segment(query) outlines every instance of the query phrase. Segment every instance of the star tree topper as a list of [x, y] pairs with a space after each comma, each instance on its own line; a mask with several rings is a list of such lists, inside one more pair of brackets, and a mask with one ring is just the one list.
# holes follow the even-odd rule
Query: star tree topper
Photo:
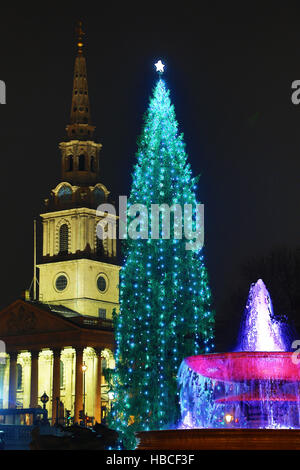
[[160, 73], [161, 75], [164, 71], [164, 67], [166, 66], [162, 63], [161, 59], [160, 61], [159, 59], [157, 63], [155, 63], [156, 71]]

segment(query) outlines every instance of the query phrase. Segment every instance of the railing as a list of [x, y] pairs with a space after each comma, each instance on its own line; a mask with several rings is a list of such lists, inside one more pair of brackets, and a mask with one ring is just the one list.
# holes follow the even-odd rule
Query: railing
[[25, 426], [27, 425], [4, 425], [0, 424], [0, 431], [4, 431], [4, 441], [5, 449], [10, 450], [16, 449], [21, 450], [29, 450], [29, 445], [32, 439], [32, 435], [31, 434], [34, 427], [33, 425]]
[[14, 441], [30, 441], [31, 437], [31, 433], [34, 426], [32, 425], [27, 426], [25, 425], [4, 425], [0, 424], [0, 430], [5, 432], [4, 433], [5, 442]]
[[[0, 424], [0, 431], [3, 431], [4, 435], [4, 445], [6, 450], [29, 450], [33, 438], [32, 436], [32, 432], [36, 425], [30, 425]], [[46, 425], [39, 424], [39, 435], [52, 435], [57, 436], [61, 435], [61, 430], [54, 426]]]

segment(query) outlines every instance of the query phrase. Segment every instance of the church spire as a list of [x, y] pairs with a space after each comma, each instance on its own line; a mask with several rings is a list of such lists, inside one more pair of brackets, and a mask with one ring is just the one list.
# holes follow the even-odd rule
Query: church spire
[[65, 128], [70, 139], [75, 140], [91, 140], [95, 129], [91, 122], [90, 104], [89, 101], [87, 75], [86, 60], [83, 54], [83, 45], [84, 47], [83, 39], [85, 34], [82, 28], [82, 22], [79, 21], [77, 29], [77, 56], [75, 60], [73, 87], [71, 111], [70, 124]]
[[83, 48], [84, 44], [83, 40], [84, 34], [81, 21], [77, 29], [77, 54], [75, 62], [70, 125], [69, 123], [66, 127], [67, 134], [69, 138], [67, 142], [62, 142], [59, 144], [62, 154], [62, 181], [79, 186], [88, 186], [96, 184], [98, 180], [99, 166], [99, 155], [102, 145], [93, 141], [93, 135], [95, 128], [92, 124], [91, 119], [86, 66], [86, 61], [83, 52]]

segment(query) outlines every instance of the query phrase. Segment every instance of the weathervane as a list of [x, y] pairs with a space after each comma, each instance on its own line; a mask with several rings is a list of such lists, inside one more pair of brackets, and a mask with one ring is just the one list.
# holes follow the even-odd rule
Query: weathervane
[[164, 70], [165, 65], [162, 63], [161, 59], [160, 61], [159, 59], [157, 63], [155, 63], [156, 71], [160, 74], [161, 74], [165, 71]]

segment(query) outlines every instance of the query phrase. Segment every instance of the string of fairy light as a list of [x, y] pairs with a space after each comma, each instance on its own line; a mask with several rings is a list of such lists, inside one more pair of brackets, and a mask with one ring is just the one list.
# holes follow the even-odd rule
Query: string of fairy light
[[[175, 419], [179, 410], [176, 377], [179, 366], [184, 357], [201, 352], [210, 352], [213, 347], [213, 315], [210, 309], [210, 292], [202, 253], [185, 250], [186, 239], [164, 238], [164, 228], [161, 222], [159, 228], [159, 237], [153, 239], [154, 230], [150, 217], [147, 221], [148, 238], [144, 240], [142, 226], [138, 239], [127, 238], [125, 242], [125, 261], [120, 276], [120, 313], [115, 316], [116, 366], [113, 382], [115, 395], [110, 424], [121, 432], [128, 446], [134, 446], [134, 430], [162, 429]], [[182, 135], [178, 134], [178, 125], [165, 81], [161, 78], [165, 65], [159, 60], [155, 65], [159, 76], [148, 108], [143, 131], [139, 140], [136, 163], [134, 167], [130, 196], [128, 200], [128, 209], [135, 204], [143, 204], [148, 208], [153, 204], [166, 204], [170, 207], [175, 204], [191, 204], [193, 208], [197, 205], [196, 193], [197, 185], [188, 162]], [[179, 223], [172, 222], [171, 235], [183, 227], [183, 218]], [[196, 229], [193, 218], [187, 230]]]

